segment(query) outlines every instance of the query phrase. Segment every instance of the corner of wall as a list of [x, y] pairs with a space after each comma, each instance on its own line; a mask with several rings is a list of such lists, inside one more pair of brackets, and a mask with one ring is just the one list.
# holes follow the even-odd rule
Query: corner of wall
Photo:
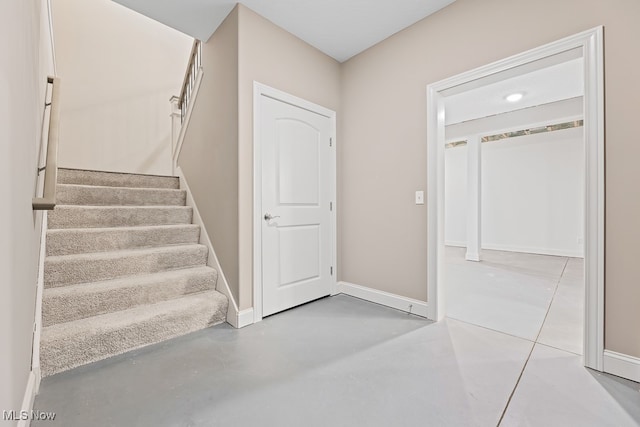
[[[237, 284], [238, 269], [237, 196], [237, 162], [238, 104], [237, 80], [238, 68], [237, 59], [238, 51], [237, 6], [230, 13], [207, 42], [202, 44], [202, 80], [192, 94], [190, 105], [183, 122], [175, 163], [176, 169], [189, 187], [193, 204], [197, 203], [201, 227], [211, 239], [211, 252], [215, 254], [220, 271], [224, 270], [225, 286], [235, 306], [236, 314], [241, 304]], [[229, 323], [237, 323], [237, 319], [229, 318]]]
[[244, 5], [240, 4], [238, 8], [238, 140], [238, 200], [239, 222], [238, 227], [239, 251], [239, 301], [241, 310], [250, 308], [253, 304], [254, 263], [253, 254], [254, 177], [253, 172], [254, 159], [253, 148], [253, 83], [258, 82], [326, 107], [339, 113], [340, 103], [340, 66], [338, 62], [307, 43], [281, 28]]
[[192, 207], [193, 211], [193, 218], [192, 222], [200, 227], [200, 244], [207, 246], [208, 250], [208, 255], [207, 264], [215, 269], [218, 273], [218, 277], [216, 285], [216, 289], [228, 298], [229, 304], [227, 315], [227, 322], [238, 328], [238, 320], [239, 312], [238, 305], [230, 289], [229, 284], [216, 254], [215, 249], [210, 238], [195, 201], [192, 193], [182, 169], [178, 166], [175, 170], [175, 174], [180, 178], [180, 188], [186, 191], [187, 195], [186, 201], [186, 205]]

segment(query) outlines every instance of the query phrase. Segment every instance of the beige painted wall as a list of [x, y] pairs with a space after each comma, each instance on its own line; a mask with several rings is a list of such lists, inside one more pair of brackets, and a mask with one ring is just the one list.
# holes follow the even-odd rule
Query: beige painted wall
[[238, 144], [239, 174], [239, 256], [240, 310], [252, 307], [253, 258], [252, 254], [253, 186], [253, 81], [259, 82], [315, 103], [340, 113], [340, 64], [336, 61], [242, 5], [239, 5], [239, 136]]
[[204, 78], [189, 126], [179, 161], [200, 211], [235, 300], [241, 310], [252, 307], [253, 283], [252, 231], [253, 207], [253, 84], [254, 80], [337, 111], [340, 98], [340, 70], [337, 62], [244, 6], [239, 4], [203, 47]]
[[426, 280], [427, 228], [426, 207], [413, 205], [413, 191], [426, 188], [426, 85], [448, 77], [599, 25], [605, 26], [606, 115], [606, 349], [640, 357], [640, 336], [636, 333], [640, 320], [640, 287], [637, 279], [640, 275], [640, 265], [636, 262], [637, 242], [640, 238], [640, 199], [633, 194], [632, 186], [639, 178], [637, 163], [640, 153], [634, 116], [636, 111], [635, 100], [640, 98], [640, 82], [637, 78], [637, 42], [640, 38], [640, 2], [633, 0], [568, 0], [560, 2], [549, 0], [534, 2], [503, 0], [458, 0], [453, 4], [355, 57], [343, 65], [342, 123], [338, 133], [342, 146], [339, 176], [341, 192], [339, 216], [341, 235], [340, 258], [341, 280], [423, 300], [427, 297]]
[[193, 39], [187, 36], [109, 0], [52, 0], [58, 73], [65, 82], [65, 95], [62, 99], [60, 165], [64, 167], [156, 174], [171, 174], [169, 98], [179, 93]]
[[3, 0], [0, 5], [0, 94], [0, 196], [3, 200], [0, 211], [0, 344], [0, 410], [20, 410], [30, 370], [35, 301], [42, 213], [34, 214], [31, 207], [31, 200], [35, 192], [38, 149], [40, 142], [46, 83], [46, 76], [53, 74], [53, 67], [46, 4], [44, 0]]
[[202, 45], [202, 64], [204, 71], [203, 78], [183, 144], [178, 163], [186, 178], [236, 303], [239, 295], [238, 278], [238, 152], [237, 148], [238, 134], [238, 12], [236, 7], [225, 20], [210, 39]]

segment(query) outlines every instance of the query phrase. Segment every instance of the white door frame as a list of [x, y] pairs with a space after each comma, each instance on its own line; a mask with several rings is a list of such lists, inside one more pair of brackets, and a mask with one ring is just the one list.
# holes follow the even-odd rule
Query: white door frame
[[332, 270], [330, 293], [334, 296], [337, 292], [337, 241], [336, 216], [337, 209], [336, 202], [337, 186], [336, 173], [336, 112], [293, 95], [254, 81], [253, 110], [253, 201], [253, 303], [254, 323], [262, 320], [262, 296], [263, 292], [262, 273], [262, 224], [263, 220], [262, 205], [262, 145], [260, 128], [261, 110], [261, 97], [265, 96], [321, 115], [330, 119], [330, 130], [331, 146], [330, 151], [329, 174], [331, 182], [329, 184], [332, 207], [330, 214], [330, 258]]
[[553, 55], [581, 47], [583, 52], [585, 91], [584, 100], [585, 184], [585, 304], [584, 365], [599, 371], [603, 371], [604, 339], [604, 216], [605, 211], [604, 140], [604, 83], [603, 26], [595, 28], [458, 75], [427, 86], [427, 135], [428, 171], [427, 185], [428, 191], [428, 275], [427, 279], [428, 293], [428, 317], [433, 320], [442, 320], [445, 315], [445, 295], [440, 268], [444, 250], [444, 175], [444, 156], [445, 116], [443, 91], [482, 78]]

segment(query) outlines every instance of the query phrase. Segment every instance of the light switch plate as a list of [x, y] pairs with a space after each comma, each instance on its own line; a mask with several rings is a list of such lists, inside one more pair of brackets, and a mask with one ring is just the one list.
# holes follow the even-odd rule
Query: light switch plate
[[416, 191], [415, 194], [415, 204], [418, 205], [423, 205], [424, 203], [424, 191]]

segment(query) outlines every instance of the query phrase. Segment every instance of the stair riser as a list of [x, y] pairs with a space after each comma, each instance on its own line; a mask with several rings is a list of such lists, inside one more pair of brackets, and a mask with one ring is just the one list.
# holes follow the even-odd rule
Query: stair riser
[[174, 250], [140, 254], [114, 255], [110, 252], [104, 256], [100, 254], [92, 254], [85, 256], [58, 257], [45, 259], [44, 287], [48, 288], [80, 283], [85, 283], [120, 278], [124, 276], [146, 274], [201, 265], [205, 265], [207, 260], [207, 248], [202, 246], [178, 248]]
[[209, 268], [179, 275], [172, 274], [168, 277], [156, 277], [152, 280], [143, 277], [137, 281], [131, 279], [126, 285], [118, 286], [110, 286], [109, 281], [96, 284], [82, 284], [72, 289], [66, 288], [45, 289], [42, 308], [44, 327], [94, 316], [128, 309], [145, 304], [151, 304], [199, 292], [215, 289], [217, 274], [216, 270]]
[[76, 254], [101, 252], [180, 244], [194, 244], [199, 242], [200, 227], [188, 225], [183, 227], [153, 228], [116, 228], [101, 230], [91, 229], [49, 230], [47, 234], [47, 256], [67, 255]]
[[65, 184], [89, 185], [100, 186], [124, 187], [143, 188], [158, 188], [179, 189], [179, 179], [176, 177], [171, 177], [147, 175], [141, 175], [103, 172], [66, 169], [62, 168], [58, 170], [58, 184]]
[[40, 343], [40, 364], [42, 375], [47, 376], [211, 326], [225, 321], [228, 308], [227, 298], [215, 290], [217, 272], [206, 265], [208, 253], [206, 246], [198, 245], [200, 228], [192, 225], [192, 209], [185, 206], [186, 192], [179, 191], [179, 178], [59, 169], [57, 207], [48, 214], [47, 255], [45, 259], [44, 288], [42, 307], [43, 326]]
[[141, 189], [105, 187], [77, 186], [57, 185], [57, 203], [63, 205], [78, 205], [101, 206], [119, 205], [124, 206], [184, 206], [186, 201], [186, 192], [180, 190], [158, 189]]
[[158, 207], [144, 208], [112, 208], [60, 206], [48, 213], [48, 228], [53, 229], [84, 228], [98, 228], [144, 226], [179, 224], [190, 224], [192, 219], [192, 209], [188, 207], [162, 208]]
[[[226, 316], [227, 306], [227, 301], [218, 299], [190, 307], [186, 310], [169, 312], [160, 312], [155, 317], [129, 324], [112, 327], [108, 324], [88, 329], [68, 330], [63, 333], [49, 333], [48, 328], [43, 329], [41, 344], [41, 368], [43, 376], [47, 376], [82, 365], [100, 360], [148, 345], [189, 333], [223, 322]], [[56, 328], [61, 325], [56, 325], [49, 328]], [[73, 325], [74, 322], [63, 325]]]

